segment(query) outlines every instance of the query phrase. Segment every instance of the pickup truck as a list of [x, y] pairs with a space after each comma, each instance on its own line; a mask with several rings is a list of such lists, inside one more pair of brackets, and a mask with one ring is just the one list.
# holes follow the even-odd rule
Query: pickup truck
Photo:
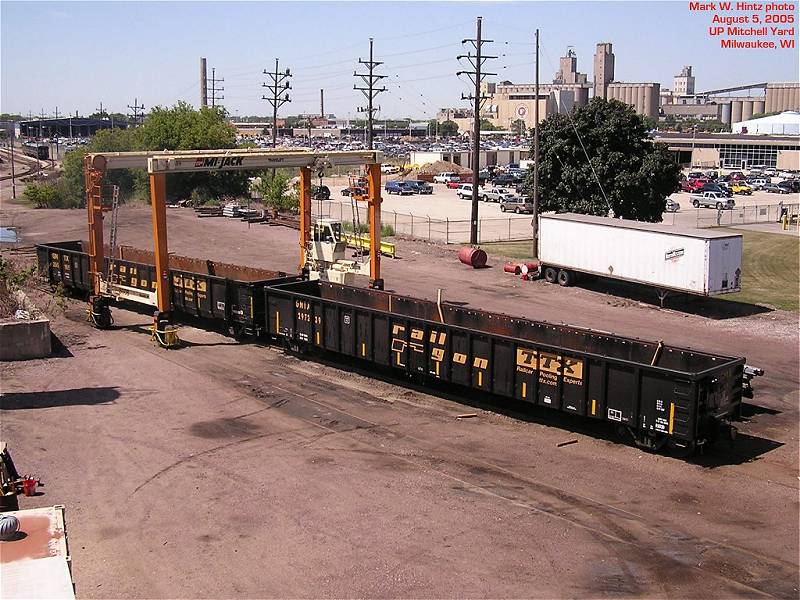
[[433, 187], [428, 182], [420, 180], [405, 180], [406, 185], [410, 187], [414, 193], [422, 195], [428, 195], [433, 193]]
[[706, 191], [701, 194], [695, 194], [691, 195], [692, 205], [696, 208], [703, 207], [721, 209], [733, 209], [735, 205], [733, 198], [728, 198], [717, 192]]
[[[465, 183], [458, 186], [456, 193], [459, 198], [464, 199], [472, 199], [473, 187], [473, 183]], [[484, 186], [479, 186], [478, 191], [478, 198], [483, 199], [484, 190]]]
[[409, 195], [413, 195], [415, 191], [413, 187], [404, 181], [388, 181], [385, 185], [385, 190], [387, 194]]
[[512, 197], [513, 193], [508, 190], [504, 188], [494, 188], [480, 192], [481, 196], [481, 199], [487, 202], [501, 202], [508, 198]]

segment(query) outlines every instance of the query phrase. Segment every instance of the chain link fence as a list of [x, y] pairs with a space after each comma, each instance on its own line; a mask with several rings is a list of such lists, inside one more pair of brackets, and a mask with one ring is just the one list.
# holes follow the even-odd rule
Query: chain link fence
[[[795, 220], [800, 210], [800, 203], [778, 203], [776, 204], [754, 205], [737, 207], [731, 210], [725, 209], [715, 209], [701, 208], [684, 210], [679, 213], [669, 213], [665, 215], [663, 223], [673, 225], [679, 225], [699, 228], [720, 227], [766, 223], [779, 223], [784, 211]], [[695, 214], [689, 217], [693, 211]]]
[[[470, 219], [439, 219], [428, 216], [409, 214], [383, 209], [382, 214], [382, 225], [391, 227], [397, 235], [434, 242], [442, 242], [446, 244], [457, 244], [470, 243]], [[531, 215], [513, 215], [515, 216], [484, 218], [478, 220], [478, 243], [532, 239]], [[348, 201], [329, 200], [316, 207], [320, 217], [336, 219], [346, 223], [352, 223], [354, 219], [363, 224], [368, 224], [367, 208], [360, 202], [356, 208]]]

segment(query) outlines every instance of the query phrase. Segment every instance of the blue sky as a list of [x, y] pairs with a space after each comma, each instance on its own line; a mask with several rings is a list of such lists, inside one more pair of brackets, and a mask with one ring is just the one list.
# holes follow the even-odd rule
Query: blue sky
[[93, 112], [101, 101], [107, 110], [125, 112], [135, 99], [147, 106], [170, 105], [182, 98], [197, 106], [199, 94], [199, 56], [204, 56], [224, 81], [224, 104], [232, 114], [271, 114], [262, 96], [263, 69], [273, 67], [276, 56], [293, 71], [291, 102], [282, 108], [281, 115], [319, 111], [319, 88], [325, 88], [327, 112], [354, 117], [364, 98], [352, 90], [358, 57], [367, 57], [369, 36], [375, 37], [375, 58], [386, 63], [378, 72], [387, 75], [387, 92], [380, 95], [381, 117], [405, 116], [432, 117], [438, 107], [467, 105], [459, 98], [470, 86], [454, 75], [461, 67], [454, 57], [463, 51], [461, 39], [474, 36], [476, 16], [482, 16], [484, 37], [495, 40], [486, 50], [501, 57], [487, 67], [501, 78], [518, 83], [533, 81], [533, 30], [541, 28], [541, 82], [550, 81], [566, 48], [573, 45], [578, 57], [578, 71], [591, 75], [596, 42], [613, 42], [617, 81], [656, 81], [669, 88], [682, 65], [693, 65], [699, 90], [763, 81], [798, 81], [798, 50], [725, 50], [707, 32], [710, 14], [689, 12], [687, 2], [113, 2], [0, 2], [2, 65], [0, 103], [2, 112], [40, 113]]

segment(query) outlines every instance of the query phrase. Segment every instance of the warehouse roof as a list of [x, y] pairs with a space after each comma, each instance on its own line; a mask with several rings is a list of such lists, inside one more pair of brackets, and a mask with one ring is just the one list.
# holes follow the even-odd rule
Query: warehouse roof
[[578, 222], [628, 229], [634, 229], [680, 236], [704, 239], [712, 239], [742, 237], [741, 234], [737, 234], [707, 229], [698, 229], [669, 225], [662, 223], [653, 223], [572, 213], [542, 214], [541, 218]]

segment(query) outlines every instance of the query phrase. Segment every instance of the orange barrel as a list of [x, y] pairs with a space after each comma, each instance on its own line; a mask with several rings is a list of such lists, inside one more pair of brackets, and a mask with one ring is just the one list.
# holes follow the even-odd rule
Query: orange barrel
[[508, 262], [510, 263], [505, 263], [504, 268], [504, 272], [511, 273], [518, 275], [522, 272], [519, 264], [513, 263]]
[[459, 250], [458, 257], [462, 263], [475, 268], [482, 268], [486, 266], [487, 260], [487, 256], [486, 252], [479, 248], [464, 247]]

